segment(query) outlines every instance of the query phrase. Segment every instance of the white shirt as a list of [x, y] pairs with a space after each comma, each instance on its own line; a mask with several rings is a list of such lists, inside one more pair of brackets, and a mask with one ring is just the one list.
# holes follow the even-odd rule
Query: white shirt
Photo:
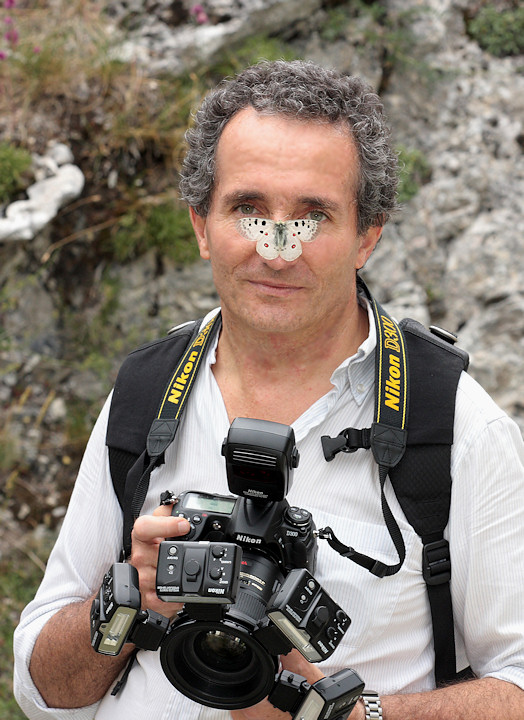
[[[463, 373], [457, 391], [454, 444], [452, 451], [452, 504], [447, 532], [452, 554], [452, 594], [455, 619], [458, 670], [470, 664], [478, 676], [491, 676], [524, 686], [524, 447], [519, 430], [469, 375]], [[36, 598], [25, 609], [15, 635], [15, 693], [29, 720], [52, 718], [72, 720], [221, 720], [229, 717], [228, 712], [203, 707], [181, 695], [164, 676], [157, 652], [141, 651], [124, 690], [115, 698], [108, 693], [99, 704], [74, 710], [48, 709], [32, 682], [28, 667], [34, 641], [46, 621], [62, 606], [91, 596], [100, 585], [104, 573], [118, 558], [121, 546], [121, 511], [111, 483], [105, 438], [109, 404], [108, 398], [90, 438], [64, 523]], [[315, 577], [353, 620], [339, 648], [321, 666], [327, 675], [346, 666], [356, 670], [368, 686], [382, 694], [421, 691], [433, 688], [433, 640], [426, 589], [421, 570], [421, 541], [406, 520], [388, 481], [385, 494], [402, 531], [407, 555], [400, 573], [381, 580], [338, 554], [320, 539]], [[287, 501], [310, 511], [318, 529], [330, 524], [340, 541], [390, 565], [399, 561], [382, 517], [377, 468], [368, 450], [339, 454], [328, 464], [323, 457], [320, 435], [337, 435], [344, 427], [370, 427], [373, 418], [375, 325], [370, 315], [370, 334], [354, 356], [343, 362], [332, 375], [333, 388], [293, 423], [301, 460]], [[158, 504], [161, 492], [168, 489], [176, 493], [190, 489], [228, 495], [224, 459], [219, 451], [230, 426], [226, 410], [211, 368], [216, 358], [212, 347], [197, 379], [174, 445], [167, 451], [165, 464], [153, 473], [143, 513], [151, 513]]]

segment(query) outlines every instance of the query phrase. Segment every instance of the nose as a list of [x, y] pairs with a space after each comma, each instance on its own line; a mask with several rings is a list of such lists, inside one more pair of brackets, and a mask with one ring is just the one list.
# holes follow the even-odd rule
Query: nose
[[276, 271], [281, 271], [289, 268], [295, 265], [298, 259], [293, 260], [289, 261], [284, 259], [280, 254], [276, 258], [270, 259], [262, 258], [263, 263], [273, 270]]

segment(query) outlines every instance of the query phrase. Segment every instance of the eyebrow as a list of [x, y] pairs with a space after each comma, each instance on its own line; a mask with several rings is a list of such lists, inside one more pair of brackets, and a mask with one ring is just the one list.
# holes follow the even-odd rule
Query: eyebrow
[[225, 205], [235, 205], [245, 203], [250, 203], [256, 201], [265, 200], [266, 197], [265, 194], [255, 191], [234, 191], [229, 193], [224, 196], [223, 201]]
[[[266, 201], [267, 197], [266, 194], [256, 191], [234, 191], [224, 196], [223, 201], [226, 205], [234, 205], [244, 203], [250, 203], [258, 201]], [[330, 211], [338, 210], [339, 204], [321, 196], [304, 196], [297, 198], [296, 203], [305, 207], [310, 206]]]
[[332, 211], [340, 209], [339, 203], [334, 202], [326, 198], [319, 196], [312, 196], [310, 197], [303, 197], [298, 199], [298, 203], [307, 206], [313, 206], [322, 209]]

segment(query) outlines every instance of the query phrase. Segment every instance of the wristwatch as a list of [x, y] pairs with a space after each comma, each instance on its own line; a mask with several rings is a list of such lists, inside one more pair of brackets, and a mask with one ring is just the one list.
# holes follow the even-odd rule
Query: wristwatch
[[364, 690], [361, 696], [361, 700], [363, 701], [365, 708], [365, 716], [366, 720], [382, 718], [382, 709], [379, 695], [375, 691], [369, 690]]

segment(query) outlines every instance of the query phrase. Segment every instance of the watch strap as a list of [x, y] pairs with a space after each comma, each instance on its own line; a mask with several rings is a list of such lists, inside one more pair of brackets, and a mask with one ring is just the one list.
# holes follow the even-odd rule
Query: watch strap
[[365, 710], [365, 716], [366, 720], [376, 719], [380, 719], [383, 717], [381, 704], [379, 695], [373, 691], [363, 691], [361, 698], [364, 704]]

